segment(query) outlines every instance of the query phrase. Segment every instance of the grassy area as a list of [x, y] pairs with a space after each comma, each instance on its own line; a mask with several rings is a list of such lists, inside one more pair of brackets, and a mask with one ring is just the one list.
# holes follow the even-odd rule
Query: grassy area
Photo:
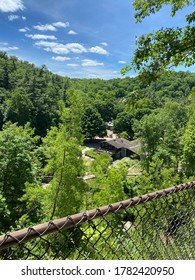
[[126, 157], [120, 160], [118, 160], [112, 163], [115, 165], [123, 163], [128, 169], [128, 173], [140, 173], [141, 171], [141, 165], [139, 160], [133, 159]]
[[96, 159], [98, 155], [99, 154], [95, 151], [96, 150], [92, 148], [92, 149], [86, 151], [85, 154], [85, 155], [94, 159]]

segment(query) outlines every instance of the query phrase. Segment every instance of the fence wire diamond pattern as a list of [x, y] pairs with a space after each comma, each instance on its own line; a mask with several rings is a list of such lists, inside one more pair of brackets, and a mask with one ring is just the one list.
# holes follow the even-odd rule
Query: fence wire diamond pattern
[[96, 260], [151, 259], [195, 259], [195, 253], [195, 181], [167, 189], [137, 197], [77, 214], [57, 220], [46, 223], [4, 235], [0, 237], [0, 259], [28, 259], [33, 260], [46, 259], [65, 259], [76, 260], [74, 259]]

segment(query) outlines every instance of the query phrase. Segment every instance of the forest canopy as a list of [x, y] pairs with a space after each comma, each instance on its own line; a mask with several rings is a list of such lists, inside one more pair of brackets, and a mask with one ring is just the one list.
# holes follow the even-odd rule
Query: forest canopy
[[[195, 73], [173, 70], [178, 66], [190, 67], [195, 62], [195, 12], [186, 15], [186, 27], [164, 28], [137, 38], [137, 46], [130, 64], [122, 70], [123, 74], [132, 69], [139, 73], [135, 78], [126, 77], [107, 80], [97, 79], [79, 79], [60, 76], [49, 71], [45, 65], [37, 67], [27, 61], [23, 61], [14, 56], [9, 56], [4, 52], [0, 52], [0, 234], [64, 217], [87, 210], [116, 202], [194, 180], [195, 172]], [[103, 228], [102, 222], [95, 222], [97, 227], [97, 237], [92, 235], [89, 228], [84, 232], [78, 223], [75, 229], [67, 229], [72, 234], [70, 240], [61, 240], [62, 236], [52, 235], [44, 237], [51, 242], [56, 251], [65, 244], [64, 250], [70, 250], [74, 258], [74, 248], [79, 248], [85, 239], [98, 238], [102, 233], [110, 237], [109, 227]], [[159, 11], [164, 5], [170, 4], [172, 16], [185, 7], [195, 3], [191, 0], [134, 0], [135, 18], [138, 22]], [[161, 206], [155, 201], [155, 207], [147, 206], [147, 211], [139, 209], [138, 223], [133, 226], [134, 213], [131, 207], [127, 216], [117, 212], [115, 216], [122, 222], [129, 221], [131, 231], [142, 229], [138, 235], [139, 247], [144, 233], [146, 239], [150, 240], [153, 232], [145, 228], [144, 219], [151, 221], [155, 211], [162, 214]], [[166, 206], [166, 215], [171, 217], [174, 223], [178, 225], [178, 218], [174, 213], [175, 207], [182, 206], [179, 210], [182, 218], [190, 202], [179, 200], [177, 205], [173, 198]], [[114, 218], [108, 222], [113, 225], [117, 231], [117, 237], [125, 236], [129, 247], [128, 231], [124, 232], [124, 227], [119, 226], [118, 219]], [[36, 244], [30, 243], [40, 258], [44, 245], [41, 241]], [[12, 257], [23, 258], [23, 247], [13, 252]], [[127, 153], [121, 143], [131, 145], [134, 149]], [[168, 224], [166, 216], [162, 224], [163, 230]], [[47, 250], [46, 258], [52, 259], [52, 254]], [[108, 237], [103, 237], [107, 244], [104, 250], [108, 250]], [[115, 156], [116, 150], [120, 150], [120, 157]], [[109, 140], [112, 144], [115, 149], [110, 149]], [[151, 228], [158, 226], [155, 220]], [[177, 227], [183, 226], [183, 220]], [[111, 241], [115, 245], [116, 237]], [[183, 243], [183, 235], [179, 242]], [[0, 259], [6, 255], [0, 254]], [[174, 239], [177, 230], [174, 230]], [[85, 248], [90, 252], [91, 248]]]
[[[145, 86], [140, 82], [139, 77], [107, 80], [95, 79], [72, 79], [53, 74], [44, 66], [38, 68], [26, 61], [22, 61], [1, 51], [0, 56], [0, 144], [0, 205], [1, 231], [4, 232], [10, 229], [63, 216], [89, 208], [96, 207], [132, 196], [152, 191], [188, 180], [195, 175], [195, 147], [194, 143], [195, 127], [195, 73], [181, 72], [163, 73], [161, 78]], [[102, 137], [106, 136], [106, 128], [107, 122], [113, 123], [113, 132], [131, 141], [139, 139], [141, 143], [141, 160], [129, 159], [115, 166], [113, 160], [108, 154], [96, 155], [95, 151], [90, 153], [96, 158], [92, 163], [86, 162], [82, 156], [82, 151], [85, 147], [85, 139], [93, 139], [97, 136]], [[128, 170], [135, 166], [135, 170], [141, 175], [135, 177], [127, 177]], [[42, 181], [45, 176], [53, 177], [48, 187], [44, 189]], [[84, 181], [85, 174], [95, 174], [95, 180]], [[68, 207], [60, 207], [65, 203]]]

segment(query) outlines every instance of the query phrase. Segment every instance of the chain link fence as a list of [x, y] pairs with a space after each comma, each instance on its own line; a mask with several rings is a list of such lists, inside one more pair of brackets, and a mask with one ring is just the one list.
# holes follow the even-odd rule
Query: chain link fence
[[0, 236], [0, 259], [4, 259], [8, 260], [19, 259], [37, 260], [41, 259], [48, 260], [56, 259], [60, 260], [65, 259], [73, 260], [77, 259], [94, 260], [153, 259], [195, 259], [195, 254], [195, 181], [167, 189], [137, 197], [67, 217], [11, 233]]

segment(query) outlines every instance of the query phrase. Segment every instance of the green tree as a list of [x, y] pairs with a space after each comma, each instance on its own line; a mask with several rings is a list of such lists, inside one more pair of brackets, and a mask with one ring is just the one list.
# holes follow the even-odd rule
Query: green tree
[[100, 90], [99, 90], [94, 101], [94, 106], [100, 114], [102, 118], [105, 122], [108, 122], [112, 120], [116, 117], [116, 113], [115, 98], [113, 92], [107, 92]]
[[130, 113], [125, 111], [120, 113], [119, 113], [114, 121], [114, 125], [113, 129], [115, 133], [118, 133], [127, 132], [128, 136], [132, 139], [134, 135], [133, 126], [133, 116], [131, 112]]
[[5, 112], [6, 108], [5, 102], [6, 100], [9, 96], [9, 91], [5, 90], [4, 88], [0, 88], [0, 130], [1, 130], [5, 120], [4, 119]]
[[179, 164], [181, 157], [181, 137], [187, 121], [187, 116], [185, 111], [183, 105], [172, 101], [168, 101], [163, 108], [155, 110], [149, 115], [143, 117], [140, 122], [136, 121], [135, 120], [134, 127], [137, 136], [141, 139], [142, 143], [143, 163], [148, 170], [149, 164], [152, 160], [155, 153], [159, 158], [163, 160], [163, 164], [168, 167], [174, 167], [177, 172]]
[[[52, 85], [49, 83], [46, 87], [46, 77], [42, 76], [37, 78], [37, 76], [36, 76], [34, 85], [35, 87], [33, 95], [33, 112], [32, 125], [35, 129], [36, 133], [37, 134], [41, 136], [45, 136], [47, 132], [47, 128], [48, 130], [51, 126], [59, 124], [58, 123], [58, 115], [57, 110], [59, 109], [58, 106], [58, 101], [60, 100], [58, 92], [56, 88]], [[39, 72], [42, 73], [43, 69]]]
[[89, 188], [88, 193], [86, 193], [87, 197], [87, 201], [88, 207], [93, 208], [105, 205], [125, 199], [126, 195], [124, 189], [126, 185], [127, 171], [127, 167], [122, 163], [115, 165], [111, 165], [112, 159], [107, 153], [103, 153], [98, 156], [91, 164], [91, 171], [95, 176], [94, 180], [89, 181]]
[[46, 196], [47, 206], [45, 203], [45, 210], [49, 219], [62, 217], [71, 214], [76, 213], [82, 209], [83, 203], [83, 194], [85, 191], [85, 185], [81, 177], [84, 175], [84, 169], [81, 151], [81, 147], [79, 144], [77, 138], [71, 137], [66, 126], [62, 124], [59, 129], [53, 126], [44, 139], [44, 144], [47, 158], [48, 158], [46, 167], [45, 168], [45, 172], [53, 176], [52, 180], [47, 188], [47, 192]]
[[4, 119], [7, 121], [11, 121], [12, 123], [16, 122], [20, 125], [23, 125], [31, 121], [32, 117], [32, 115], [33, 105], [26, 92], [24, 88], [17, 88], [12, 92], [11, 96], [5, 103], [6, 109], [5, 107]]
[[[146, 34], [139, 37], [136, 42], [137, 48], [134, 53], [131, 64], [122, 70], [123, 73], [131, 69], [138, 70], [141, 75], [148, 81], [155, 78], [165, 69], [170, 69], [170, 67], [175, 67], [180, 65], [189, 66], [193, 65], [195, 58], [195, 26], [194, 28], [195, 13], [193, 12], [186, 16], [186, 25], [182, 28], [177, 27], [173, 28], [163, 28], [153, 33]], [[169, 4], [171, 5], [171, 16], [175, 16], [176, 12], [186, 6], [194, 4], [194, 0], [162, 0], [158, 1], [146, 0], [134, 0], [133, 4], [136, 11], [135, 18], [137, 22], [141, 22], [146, 17], [159, 11], [164, 5]]]
[[[28, 124], [24, 127], [18, 126], [15, 124], [7, 124], [0, 133], [0, 191], [1, 203], [3, 203], [5, 209], [7, 214], [1, 213], [1, 222], [4, 223], [4, 230], [8, 230], [10, 226], [15, 227], [16, 225], [16, 221], [26, 212], [25, 204], [20, 201], [20, 199], [24, 193], [25, 187], [25, 182], [33, 183], [37, 183], [37, 176], [39, 169], [39, 162], [36, 157], [36, 145], [37, 137], [33, 137], [33, 131]], [[9, 211], [9, 218], [8, 216]]]
[[[31, 209], [33, 205], [37, 205], [36, 212], [37, 217], [39, 217], [40, 221], [62, 217], [71, 214], [75, 213], [83, 209], [84, 202], [83, 201], [83, 194], [85, 190], [85, 184], [82, 178], [83, 178], [85, 169], [84, 166], [81, 152], [82, 148], [81, 146], [83, 139], [81, 132], [80, 121], [80, 115], [82, 112], [82, 101], [78, 95], [78, 91], [72, 91], [68, 93], [68, 101], [67, 103], [68, 107], [65, 107], [63, 101], [58, 103], [59, 109], [58, 113], [60, 121], [58, 127], [51, 127], [51, 129], [47, 131], [47, 135], [43, 139], [43, 144], [39, 149], [37, 154], [40, 154], [44, 153], [44, 174], [52, 176], [52, 180], [48, 185], [44, 186], [33, 184], [26, 184], [25, 192], [21, 200], [25, 202], [27, 206], [27, 209]], [[28, 214], [20, 219], [20, 224], [30, 223], [33, 219]]]
[[84, 111], [84, 113], [82, 117], [81, 122], [82, 131], [86, 139], [87, 138], [92, 138], [96, 136], [105, 136], [106, 134], [106, 126], [100, 114], [92, 107], [87, 107]]
[[[81, 211], [83, 208], [83, 195], [85, 191], [85, 184], [83, 180], [84, 172], [85, 170], [82, 155], [82, 146], [81, 146], [83, 138], [81, 133], [80, 122], [80, 115], [82, 112], [82, 101], [79, 97], [76, 91], [69, 96], [68, 107], [66, 109], [61, 101], [60, 106], [60, 114], [61, 122], [59, 127], [52, 127], [48, 132], [47, 136], [43, 139], [45, 152], [47, 159], [47, 163], [45, 167], [45, 172], [53, 176], [52, 180], [47, 188], [46, 197], [44, 198], [47, 202], [47, 206], [45, 203], [45, 211], [50, 219], [57, 217], [61, 217]], [[76, 106], [74, 105], [76, 100]]]
[[141, 121], [139, 123], [138, 121], [134, 123], [136, 134], [141, 140], [142, 144], [142, 148], [143, 158], [144, 162], [146, 159], [146, 162], [151, 161], [152, 157], [155, 153], [160, 142], [162, 141], [163, 133], [165, 129], [165, 125], [161, 116], [160, 115], [153, 112], [153, 113], [147, 116], [143, 117]]
[[9, 83], [9, 75], [8, 62], [8, 58], [6, 54], [7, 53], [1, 52], [0, 53], [0, 87], [4, 87], [5, 89], [9, 89], [10, 84]]
[[183, 152], [183, 166], [186, 174], [189, 176], [191, 175], [191, 176], [195, 174], [195, 125], [189, 123], [182, 138]]
[[169, 186], [176, 185], [182, 182], [182, 180], [186, 180], [185, 175], [181, 178], [180, 174], [176, 173], [174, 168], [173, 167], [169, 167], [164, 165], [164, 161], [158, 157], [158, 154], [155, 154], [152, 158], [147, 169], [143, 169], [142, 174], [138, 176], [133, 178], [133, 177], [128, 178], [128, 187], [132, 197], [145, 194], [146, 193], [153, 192], [161, 189], [165, 189]]

